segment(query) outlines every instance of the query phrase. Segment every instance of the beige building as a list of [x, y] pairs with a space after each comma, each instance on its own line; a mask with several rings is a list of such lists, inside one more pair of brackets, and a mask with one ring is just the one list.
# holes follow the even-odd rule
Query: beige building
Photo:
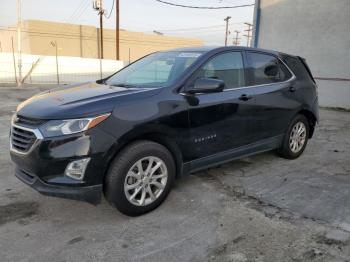
[[[89, 58], [99, 58], [100, 46], [99, 33], [99, 29], [92, 26], [69, 24], [35, 20], [27, 20], [23, 22], [22, 45], [22, 53], [37, 55], [55, 55], [55, 50], [54, 43], [57, 42], [59, 56], [69, 56]], [[127, 61], [132, 61], [154, 51], [165, 50], [173, 48], [189, 46], [198, 46], [203, 45], [203, 40], [195, 39], [146, 34], [141, 32], [135, 32], [124, 30], [120, 30], [120, 60]], [[0, 29], [0, 52], [12, 52], [12, 43], [11, 39], [13, 36], [14, 48], [16, 51], [17, 41], [16, 28], [12, 27], [5, 29]], [[104, 29], [103, 34], [104, 59], [115, 59], [116, 53], [115, 30], [108, 29]]]

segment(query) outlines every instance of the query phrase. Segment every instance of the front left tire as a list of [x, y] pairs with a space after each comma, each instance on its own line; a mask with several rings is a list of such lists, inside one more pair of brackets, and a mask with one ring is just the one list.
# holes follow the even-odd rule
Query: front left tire
[[158, 207], [165, 199], [169, 193], [174, 182], [176, 169], [172, 155], [165, 147], [157, 143], [150, 141], [138, 141], [129, 145], [118, 154], [111, 165], [106, 176], [104, 188], [106, 200], [113, 205], [121, 212], [126, 215], [133, 216], [141, 215], [151, 211]]

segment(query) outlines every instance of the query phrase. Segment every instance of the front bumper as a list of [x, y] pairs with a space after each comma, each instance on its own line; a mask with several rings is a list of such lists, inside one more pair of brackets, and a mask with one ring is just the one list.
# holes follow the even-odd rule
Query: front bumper
[[[108, 167], [109, 162], [113, 156], [114, 147], [116, 139], [97, 126], [85, 132], [73, 135], [59, 137], [38, 139], [27, 153], [20, 153], [15, 150], [10, 150], [11, 159], [15, 163], [16, 167], [15, 175], [19, 179], [39, 192], [45, 195], [77, 200], [88, 202], [92, 204], [97, 204], [101, 201], [104, 175]], [[73, 161], [88, 157], [90, 158], [83, 180], [77, 180], [64, 175], [67, 165]]]
[[28, 173], [16, 167], [15, 176], [26, 184], [30, 186], [34, 189], [40, 193], [44, 195], [57, 197], [75, 200], [84, 201], [96, 205], [101, 202], [102, 190], [102, 184], [98, 185], [79, 187], [72, 187], [53, 185], [45, 183], [36, 176]]

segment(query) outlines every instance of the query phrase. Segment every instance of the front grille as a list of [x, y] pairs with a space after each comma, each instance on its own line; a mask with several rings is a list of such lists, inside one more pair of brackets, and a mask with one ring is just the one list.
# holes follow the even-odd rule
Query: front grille
[[14, 122], [16, 124], [32, 126], [36, 126], [35, 127], [40, 125], [46, 121], [44, 120], [37, 119], [25, 117], [17, 115]]
[[26, 129], [22, 129], [21, 127], [17, 126], [13, 126], [11, 132], [11, 142], [12, 148], [20, 152], [27, 153], [33, 145], [37, 138], [33, 132]]

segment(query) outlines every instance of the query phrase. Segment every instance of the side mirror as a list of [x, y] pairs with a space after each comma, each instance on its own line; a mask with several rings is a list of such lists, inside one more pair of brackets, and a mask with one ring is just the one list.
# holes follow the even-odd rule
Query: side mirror
[[203, 93], [207, 93], [222, 92], [224, 88], [225, 84], [224, 81], [218, 79], [208, 78], [200, 78], [195, 81], [194, 86], [185, 88], [185, 92], [190, 94]]

